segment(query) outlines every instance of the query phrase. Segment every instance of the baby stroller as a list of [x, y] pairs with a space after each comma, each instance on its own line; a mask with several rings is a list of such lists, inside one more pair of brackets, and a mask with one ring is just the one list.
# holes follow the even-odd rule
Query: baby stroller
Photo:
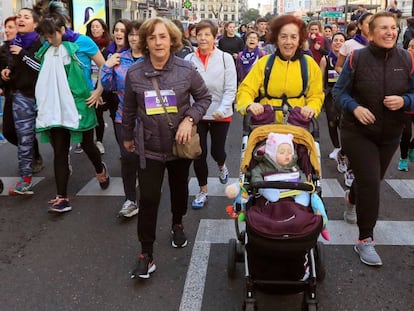
[[[247, 203], [233, 205], [236, 214], [243, 214], [246, 222], [245, 230], [240, 230], [240, 217], [235, 217], [235, 227], [237, 239], [230, 239], [228, 246], [228, 260], [227, 265], [228, 277], [235, 277], [236, 263], [244, 261], [246, 289], [243, 305], [243, 310], [250, 311], [258, 310], [255, 295], [255, 289], [277, 294], [290, 294], [303, 292], [302, 307], [303, 311], [317, 310], [316, 281], [322, 281], [325, 276], [323, 243], [317, 240], [323, 228], [323, 221], [321, 215], [314, 215], [310, 207], [305, 207], [294, 202], [292, 198], [285, 198], [266, 206], [265, 199], [258, 194], [259, 188], [294, 189], [310, 192], [316, 192], [321, 196], [320, 178], [321, 174], [318, 145], [314, 138], [319, 138], [319, 129], [316, 120], [312, 120], [312, 134], [307, 130], [301, 127], [285, 124], [274, 124], [259, 126], [252, 130], [249, 120], [245, 118], [243, 133], [242, 154], [240, 181], [250, 198]], [[266, 181], [251, 183], [249, 179], [251, 170], [255, 164], [253, 154], [263, 143], [270, 132], [285, 134], [293, 134], [300, 168], [311, 178], [311, 182]], [[274, 109], [279, 110], [283, 109], [284, 121], [289, 111], [287, 107]]]

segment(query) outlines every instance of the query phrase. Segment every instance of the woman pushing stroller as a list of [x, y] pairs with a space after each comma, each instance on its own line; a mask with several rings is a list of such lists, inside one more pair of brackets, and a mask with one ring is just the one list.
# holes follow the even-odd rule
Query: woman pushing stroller
[[[309, 55], [304, 55], [303, 47], [307, 39], [307, 32], [305, 23], [300, 19], [290, 15], [284, 15], [274, 18], [270, 24], [270, 31], [268, 35], [268, 40], [275, 44], [276, 50], [275, 54], [261, 57], [256, 63], [240, 85], [237, 94], [237, 110], [244, 115], [248, 110], [254, 115], [261, 115], [264, 111], [263, 104], [269, 104], [272, 106], [281, 106], [285, 98], [292, 107], [301, 107], [301, 114], [303, 118], [316, 118], [320, 113], [324, 98], [322, 82], [322, 74], [320, 69], [316, 62]], [[276, 121], [281, 122], [280, 113]], [[271, 69], [267, 73], [267, 68]]]

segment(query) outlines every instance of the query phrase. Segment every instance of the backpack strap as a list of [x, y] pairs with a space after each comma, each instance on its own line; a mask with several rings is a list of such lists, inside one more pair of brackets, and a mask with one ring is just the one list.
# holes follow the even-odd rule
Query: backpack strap
[[[268, 87], [270, 75], [276, 56], [276, 53], [272, 53], [268, 59], [268, 60], [265, 67], [264, 76], [264, 90], [265, 92], [263, 96], [260, 96], [260, 99], [264, 98], [273, 99], [282, 99], [287, 97], [284, 95], [281, 97], [274, 97], [269, 95], [267, 89], [268, 91]], [[302, 90], [301, 92], [298, 96], [294, 97], [290, 97], [293, 98], [299, 98], [303, 96], [305, 96], [307, 88], [308, 88], [308, 64], [305, 56], [303, 54], [300, 59], [301, 72], [302, 80]]]

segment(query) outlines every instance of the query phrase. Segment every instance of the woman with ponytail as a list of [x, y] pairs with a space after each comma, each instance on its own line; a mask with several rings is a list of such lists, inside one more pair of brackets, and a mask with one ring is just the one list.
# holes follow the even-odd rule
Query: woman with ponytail
[[50, 141], [54, 152], [54, 168], [57, 191], [57, 197], [48, 202], [52, 204], [48, 212], [59, 213], [66, 212], [72, 209], [70, 205], [67, 193], [67, 187], [70, 174], [68, 159], [70, 141], [79, 142], [95, 168], [96, 177], [102, 189], [107, 189], [110, 181], [107, 166], [102, 162], [100, 153], [94, 143], [93, 131], [97, 123], [94, 108], [99, 102], [103, 90], [99, 80], [94, 91], [91, 76], [91, 61], [95, 62], [99, 68], [103, 65], [104, 59], [96, 44], [89, 37], [74, 32], [66, 27], [66, 17], [58, 12], [52, 2], [49, 6], [49, 13], [43, 17], [36, 29], [38, 33], [44, 37], [46, 42], [36, 55], [41, 61], [42, 66], [39, 75], [39, 79], [36, 85], [36, 98], [38, 106], [38, 116], [36, 120], [36, 130], [42, 133], [43, 141]]

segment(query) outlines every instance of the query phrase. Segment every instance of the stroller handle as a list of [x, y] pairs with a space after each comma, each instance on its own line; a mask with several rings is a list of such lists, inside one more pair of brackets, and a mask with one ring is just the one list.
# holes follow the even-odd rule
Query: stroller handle
[[275, 181], [259, 181], [257, 182], [252, 182], [247, 186], [250, 188], [254, 188], [258, 189], [263, 188], [286, 189], [295, 190], [299, 190], [309, 192], [313, 192], [315, 191], [315, 187], [312, 183], [297, 182]]
[[[252, 113], [249, 111], [246, 112], [248, 113], [244, 116], [243, 121], [243, 136], [247, 136], [249, 135], [253, 128], [251, 124]], [[284, 119], [288, 117], [289, 114], [292, 110], [294, 108], [287, 103], [285, 103], [281, 106], [272, 106], [274, 112], [283, 112]], [[313, 137], [315, 141], [319, 141], [319, 124], [317, 120], [313, 117], [311, 119], [311, 130], [310, 132]]]

